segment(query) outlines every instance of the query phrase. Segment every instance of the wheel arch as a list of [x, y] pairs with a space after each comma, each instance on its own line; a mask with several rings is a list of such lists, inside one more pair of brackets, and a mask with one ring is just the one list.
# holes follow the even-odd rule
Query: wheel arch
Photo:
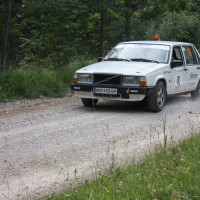
[[165, 79], [161, 78], [159, 79], [158, 79], [155, 86], [151, 91], [147, 97], [147, 103], [150, 110], [154, 112], [160, 112], [163, 108], [166, 103], [167, 94], [166, 89], [166, 83]]
[[166, 90], [166, 94], [167, 92], [167, 83], [166, 79], [162, 77], [163, 78], [159, 78], [156, 82], [156, 84], [160, 81], [164, 83]]

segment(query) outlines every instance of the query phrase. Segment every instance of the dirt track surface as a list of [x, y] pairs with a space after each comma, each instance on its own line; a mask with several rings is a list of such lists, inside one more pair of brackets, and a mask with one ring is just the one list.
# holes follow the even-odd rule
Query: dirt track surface
[[96, 108], [84, 108], [80, 100], [74, 97], [69, 97], [57, 99], [49, 99], [27, 100], [4, 104], [0, 104], [0, 200], [31, 199], [36, 199], [43, 196], [47, 196], [54, 192], [58, 192], [73, 185], [101, 174], [107, 170], [111, 170], [113, 165], [124, 166], [133, 160], [140, 160], [144, 158], [145, 154], [150, 152], [156, 144], [162, 143], [165, 133], [169, 143], [175, 144], [179, 141], [188, 138], [191, 134], [200, 130], [200, 100], [192, 101], [189, 95], [169, 99], [168, 103], [163, 111], [159, 113], [150, 113], [143, 103], [116, 102], [100, 101]]

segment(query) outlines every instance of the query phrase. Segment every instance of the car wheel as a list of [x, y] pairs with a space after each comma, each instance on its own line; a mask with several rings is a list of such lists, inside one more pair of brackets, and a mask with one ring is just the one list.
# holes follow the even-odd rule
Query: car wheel
[[88, 107], [92, 107], [96, 106], [96, 105], [98, 101], [98, 99], [91, 99], [83, 98], [81, 99], [83, 104], [84, 104], [84, 106]]
[[166, 95], [166, 89], [165, 85], [162, 81], [158, 81], [151, 94], [147, 97], [147, 101], [149, 109], [154, 112], [160, 112], [163, 108], [165, 105], [167, 96]]
[[200, 97], [200, 82], [199, 82], [195, 90], [196, 91], [191, 92], [191, 95], [192, 99], [196, 100], [196, 99]]

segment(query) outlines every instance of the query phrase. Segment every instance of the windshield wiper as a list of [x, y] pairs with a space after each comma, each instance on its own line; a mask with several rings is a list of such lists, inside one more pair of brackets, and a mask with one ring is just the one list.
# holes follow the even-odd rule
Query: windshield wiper
[[160, 63], [158, 61], [152, 60], [141, 58], [136, 58], [132, 59], [129, 60], [133, 61], [138, 61], [141, 62], [139, 61], [144, 62], [151, 62]]
[[141, 58], [127, 59], [119, 58], [113, 57], [115, 58], [108, 58], [105, 60], [110, 61], [128, 61], [128, 62], [132, 61], [147, 62], [151, 62], [160, 63], [158, 61], [152, 60]]
[[132, 60], [120, 58], [113, 57], [115, 58], [108, 58], [105, 60], [110, 61], [126, 61], [130, 62]]

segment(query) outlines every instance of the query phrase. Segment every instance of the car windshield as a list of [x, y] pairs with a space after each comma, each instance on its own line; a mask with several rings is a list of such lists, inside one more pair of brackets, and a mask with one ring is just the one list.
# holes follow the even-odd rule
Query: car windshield
[[164, 63], [168, 63], [169, 56], [170, 46], [166, 45], [148, 44], [142, 43], [132, 43], [126, 44], [120, 44], [118, 45], [110, 51], [104, 59], [106, 60], [119, 61], [130, 61], [149, 62]]

